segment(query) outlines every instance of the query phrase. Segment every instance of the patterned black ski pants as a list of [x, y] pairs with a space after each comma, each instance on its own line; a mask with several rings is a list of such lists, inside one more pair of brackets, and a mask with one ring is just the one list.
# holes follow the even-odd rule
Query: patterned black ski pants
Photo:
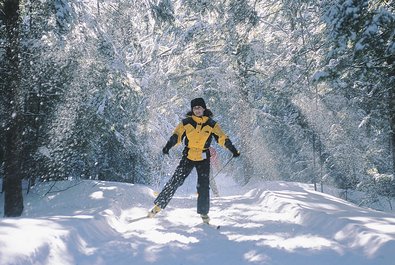
[[172, 198], [177, 189], [183, 184], [185, 180], [191, 172], [194, 167], [196, 167], [198, 177], [197, 190], [198, 194], [197, 205], [197, 214], [208, 214], [210, 201], [209, 194], [209, 184], [210, 162], [210, 158], [200, 161], [194, 161], [190, 160], [183, 156], [171, 179], [166, 183], [163, 189], [155, 200], [154, 203], [162, 209], [164, 209]]

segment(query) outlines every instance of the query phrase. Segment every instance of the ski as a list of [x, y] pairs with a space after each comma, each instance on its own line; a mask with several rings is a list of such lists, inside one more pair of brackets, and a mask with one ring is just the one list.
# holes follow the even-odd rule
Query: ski
[[220, 230], [221, 226], [220, 225], [216, 225], [208, 223], [204, 223], [204, 222], [198, 226], [207, 227], [208, 227], [218, 230]]
[[150, 217], [146, 216], [140, 216], [142, 217], [134, 218], [126, 218], [125, 221], [129, 223], [132, 223], [137, 222], [141, 220], [147, 219], [151, 219]]
[[215, 228], [217, 230], [218, 230], [222, 227], [220, 225], [216, 225], [208, 224], [209, 226]]

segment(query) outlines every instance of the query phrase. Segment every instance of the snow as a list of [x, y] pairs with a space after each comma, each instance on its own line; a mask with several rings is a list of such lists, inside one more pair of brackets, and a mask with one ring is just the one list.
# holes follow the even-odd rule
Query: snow
[[46, 146], [42, 146], [38, 148], [38, 153], [39, 153], [44, 156], [48, 158], [52, 158], [51, 153], [51, 151]]
[[313, 82], [314, 81], [317, 81], [321, 79], [322, 78], [328, 77], [330, 75], [327, 72], [323, 71], [318, 71], [314, 73], [312, 77]]
[[[167, 208], [152, 219], [143, 218], [152, 205], [155, 195], [154, 190], [146, 186], [121, 183], [93, 181], [74, 181], [39, 184], [25, 198], [25, 210], [22, 218], [0, 218], [0, 264], [32, 264], [159, 264], [164, 265], [189, 264], [228, 264], [232, 265], [255, 264], [321, 264], [393, 265], [395, 256], [395, 215], [358, 207], [331, 195], [315, 192], [312, 186], [307, 184], [283, 182], [254, 182], [250, 186], [240, 187], [223, 174], [216, 179], [222, 197], [212, 197], [210, 215], [213, 224], [222, 226], [219, 230], [203, 225], [196, 211], [196, 194], [193, 188], [181, 187]], [[193, 186], [195, 179], [191, 176], [184, 185]], [[1, 197], [0, 206], [4, 203]]]

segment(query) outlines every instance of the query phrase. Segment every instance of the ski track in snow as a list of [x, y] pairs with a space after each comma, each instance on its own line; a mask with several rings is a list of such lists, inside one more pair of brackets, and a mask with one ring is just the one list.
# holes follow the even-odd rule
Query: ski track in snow
[[237, 188], [228, 184], [224, 186], [228, 181], [219, 179], [219, 189], [228, 193], [224, 197], [212, 198], [210, 214], [212, 224], [222, 226], [218, 231], [215, 227], [202, 225], [200, 217], [196, 213], [196, 195], [190, 190], [178, 191], [167, 208], [152, 219], [144, 218], [154, 199], [154, 192], [149, 187], [121, 183], [90, 181], [84, 181], [63, 191], [71, 182], [58, 183], [49, 194], [44, 196], [51, 184], [37, 186], [25, 199], [25, 210], [22, 218], [0, 218], [0, 264], [24, 265], [29, 264], [77, 264], [81, 265], [104, 264], [159, 264], [163, 265], [192, 264], [226, 264], [231, 265], [256, 264], [287, 265], [324, 264], [393, 265], [395, 258], [395, 215], [362, 208], [332, 196], [314, 191], [310, 185], [297, 183], [275, 182], [261, 182], [251, 187]]

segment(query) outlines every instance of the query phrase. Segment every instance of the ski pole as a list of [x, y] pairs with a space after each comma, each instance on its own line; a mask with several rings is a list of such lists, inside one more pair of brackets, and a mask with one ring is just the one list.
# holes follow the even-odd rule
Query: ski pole
[[220, 172], [230, 163], [233, 158], [233, 155], [222, 168], [217, 172], [213, 178], [213, 180], [217, 177]]

